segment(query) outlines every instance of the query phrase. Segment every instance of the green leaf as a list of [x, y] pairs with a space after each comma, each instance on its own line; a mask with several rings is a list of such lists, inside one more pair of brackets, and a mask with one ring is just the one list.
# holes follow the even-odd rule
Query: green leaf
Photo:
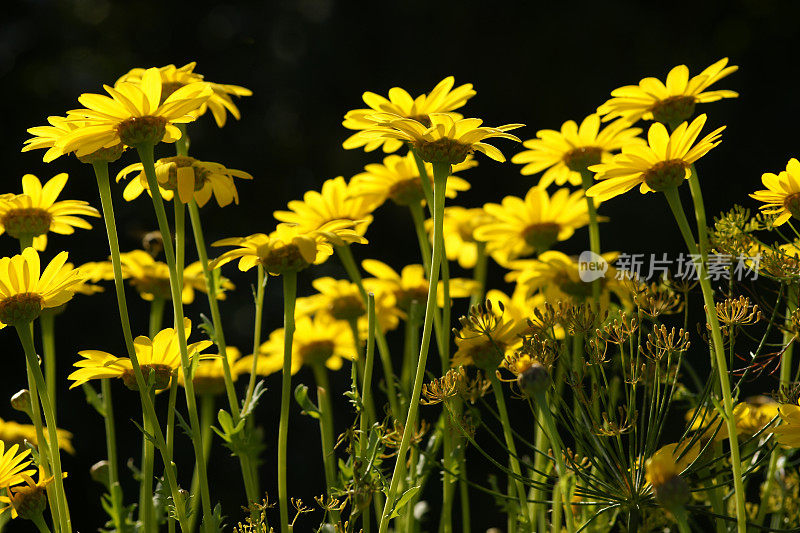
[[321, 410], [312, 402], [308, 396], [308, 387], [300, 383], [295, 389], [294, 394], [296, 400], [303, 410], [302, 413], [316, 419], [321, 418]]
[[421, 490], [421, 486], [417, 486], [409, 489], [404, 492], [397, 501], [393, 508], [389, 517], [391, 519], [395, 518], [399, 516], [399, 512], [404, 506], [408, 504], [413, 497]]

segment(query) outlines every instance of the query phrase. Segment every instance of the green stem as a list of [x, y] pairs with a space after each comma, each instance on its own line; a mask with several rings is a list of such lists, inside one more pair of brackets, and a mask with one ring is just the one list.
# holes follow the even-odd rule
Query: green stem
[[540, 416], [543, 423], [546, 434], [551, 446], [556, 464], [558, 479], [557, 489], [559, 490], [564, 502], [564, 513], [566, 520], [566, 526], [569, 533], [575, 532], [575, 526], [571, 502], [568, 500], [570, 491], [567, 486], [567, 470], [563, 456], [563, 447], [551, 412], [549, 406], [545, 392], [541, 391], [534, 395], [535, 403], [539, 406]]
[[[48, 448], [49, 452], [50, 464], [54, 478], [56, 500], [58, 507], [58, 516], [60, 520], [62, 532], [67, 533], [72, 531], [68, 505], [64, 488], [56, 421], [53, 406], [50, 401], [44, 377], [41, 370], [36, 352], [30, 322], [16, 325], [17, 332], [24, 350], [27, 363], [32, 373], [44, 415], [47, 428], [41, 427], [41, 418], [38, 419], [37, 436], [42, 435], [41, 440], [38, 441], [39, 449]], [[47, 441], [43, 436], [43, 431], [47, 430]]]
[[[139, 520], [144, 531], [153, 531], [155, 527], [155, 517], [153, 497], [153, 485], [155, 452], [154, 445], [151, 439], [143, 435], [143, 459], [141, 473], [142, 478], [140, 483], [139, 504]], [[154, 429], [152, 426], [152, 422], [148, 417], [144, 416], [144, 429], [150, 435], [154, 435]], [[151, 382], [149, 392], [150, 398], [154, 403], [155, 397], [155, 392], [152, 388]]]
[[[178, 389], [177, 382], [177, 370], [172, 372], [171, 381], [171, 385], [169, 391], [167, 413], [166, 442], [166, 453], [171, 462], [174, 457], [175, 431], [175, 421], [177, 394]], [[189, 531], [195, 531], [192, 520], [197, 518], [194, 513], [189, 517], [191, 526]], [[170, 531], [174, 531], [174, 521], [170, 517], [168, 524]]]
[[163, 321], [163, 317], [165, 306], [165, 299], [156, 296], [150, 303], [150, 309], [148, 325], [148, 331], [150, 338], [155, 337], [158, 332], [162, 329]]
[[248, 406], [252, 398], [256, 380], [258, 363], [258, 356], [261, 344], [261, 328], [263, 312], [263, 304], [266, 285], [268, 277], [265, 273], [263, 266], [259, 264], [258, 269], [257, 288], [255, 302], [254, 333], [253, 336], [253, 360], [245, 399], [244, 406]]
[[170, 286], [175, 320], [180, 352], [186, 400], [192, 434], [192, 441], [200, 479], [200, 489], [203, 513], [203, 523], [209, 525], [213, 522], [209, 489], [206, 468], [201, 459], [203, 447], [202, 438], [199, 429], [199, 421], [193, 383], [191, 377], [191, 363], [188, 356], [186, 333], [182, 325], [184, 315], [182, 302], [183, 272], [178, 270], [176, 259], [164, 206], [155, 172], [152, 143], [136, 146], [147, 179], [163, 243], [166, 260], [170, 274]]
[[[601, 252], [600, 236], [596, 206], [593, 198], [587, 196], [586, 199], [589, 217], [589, 225], [590, 247], [591, 251], [598, 256]], [[585, 170], [581, 172], [582, 184], [584, 192], [592, 186], [594, 181], [594, 177], [591, 171]], [[592, 294], [595, 302], [599, 302], [601, 291], [600, 280], [598, 279], [592, 282]]]
[[[425, 375], [425, 370], [430, 343], [434, 317], [438, 314], [437, 305], [437, 294], [438, 276], [442, 259], [441, 254], [444, 246], [434, 246], [431, 268], [429, 274], [429, 285], [421, 345], [414, 385], [403, 434], [383, 512], [380, 520], [379, 533], [386, 533], [389, 525], [389, 517], [397, 501], [399, 484], [404, 477], [405, 463], [405, 458], [409, 448], [418, 411], [421, 391]], [[445, 190], [447, 178], [450, 172], [450, 165], [445, 163], [434, 163], [434, 228], [433, 237], [434, 243], [441, 243], [443, 239], [443, 219], [445, 200]]]
[[[331, 399], [331, 389], [326, 366], [318, 362], [311, 367], [316, 381], [319, 407], [321, 414], [319, 421], [326, 483], [326, 490], [328, 497], [332, 497], [336, 484], [336, 458], [334, 450], [334, 438], [333, 411]], [[339, 522], [338, 512], [331, 510], [331, 519], [333, 523]]]
[[488, 266], [488, 255], [486, 252], [486, 244], [482, 242], [477, 242], [477, 254], [476, 263], [473, 272], [473, 278], [477, 284], [477, 288], [473, 293], [470, 300], [470, 307], [479, 303], [483, 300], [485, 292]]
[[419, 330], [421, 326], [419, 314], [421, 305], [419, 301], [415, 299], [410, 302], [408, 314], [405, 325], [404, 346], [404, 353], [400, 379], [402, 391], [404, 398], [410, 398], [412, 387], [411, 376], [415, 369], [415, 362], [419, 349]]
[[[364, 364], [364, 349], [361, 342], [357, 319], [355, 318], [348, 321], [350, 326], [351, 331], [355, 348], [356, 348], [357, 358], [354, 364], [362, 378], [362, 380], [365, 373]], [[376, 412], [372, 397], [371, 396], [362, 398], [362, 404], [365, 409], [370, 424], [376, 420]]]
[[[203, 394], [200, 398], [200, 414], [201, 432], [203, 436], [203, 454], [202, 461], [206, 464], [208, 464], [210, 456], [212, 440], [212, 432], [211, 428], [214, 420], [215, 398], [213, 394]], [[190, 520], [191, 527], [191, 531], [194, 531], [194, 525], [199, 505], [199, 499], [195, 496], [192, 500], [192, 512]], [[197, 469], [196, 467], [192, 479], [191, 490], [191, 494], [196, 495], [198, 491], [200, 481]]]
[[57, 406], [56, 391], [56, 361], [55, 338], [55, 326], [54, 324], [55, 316], [52, 312], [46, 311], [41, 314], [39, 319], [42, 339], [42, 347], [44, 355], [44, 361], [45, 377], [47, 385], [47, 391], [54, 406]]
[[515, 474], [514, 482], [520, 507], [520, 512], [528, 519], [528, 523], [532, 523], [529, 508], [527, 501], [527, 492], [521, 480], [522, 473], [514, 440], [513, 433], [505, 402], [503, 389], [496, 373], [487, 372], [491, 381], [492, 387], [494, 393], [503, 431], [505, 442], [509, 452], [509, 461], [512, 472]]
[[691, 533], [691, 529], [688, 524], [687, 514], [686, 510], [682, 507], [681, 507], [671, 509], [671, 511], [676, 520], [678, 527], [679, 533]]
[[[375, 305], [374, 294], [369, 294], [367, 301], [368, 337], [367, 336], [366, 355], [362, 388], [362, 404], [371, 402], [372, 390], [372, 379], [374, 363], [375, 331], [377, 329], [375, 317]], [[364, 415], [362, 410], [359, 419], [359, 462], [362, 467], [366, 467], [369, 461], [367, 455], [370, 423]], [[369, 506], [365, 505], [362, 511], [362, 527], [366, 533], [371, 527], [369, 512]], [[361, 478], [369, 474], [366, 470], [358, 473]]]
[[[712, 364], [716, 364], [719, 376], [725, 419], [729, 433], [728, 438], [730, 446], [731, 464], [734, 485], [738, 533], [745, 533], [747, 517], [739, 448], [736, 427], [736, 421], [733, 415], [733, 402], [724, 347], [713, 295], [713, 289], [706, 273], [705, 259], [708, 249], [704, 248], [698, 250], [681, 203], [677, 187], [664, 192], [690, 253], [701, 260], [695, 262], [703, 295], [707, 319], [711, 328], [713, 356]], [[704, 209], [695, 197], [695, 209], [698, 219], [702, 224], [699, 228], [700, 240], [707, 245]]]
[[430, 272], [431, 254], [431, 245], [428, 239], [428, 236], [424, 226], [424, 215], [421, 203], [411, 203], [409, 206], [416, 233], [424, 267], [426, 271]]
[[[393, 370], [390, 350], [384, 332], [380, 326], [376, 324], [375, 333], [375, 338], [381, 360], [390, 408], [392, 416], [399, 418], [401, 411], [399, 407], [396, 389], [395, 376]], [[335, 246], [337, 254], [351, 281], [356, 284], [358, 288], [365, 305], [368, 300], [368, 296], [363, 284], [362, 278], [349, 246]]]
[[165, 463], [165, 471], [170, 490], [176, 510], [177, 519], [181, 525], [181, 529], [186, 531], [186, 524], [185, 505], [177, 481], [177, 475], [175, 466], [166, 452], [166, 446], [163, 434], [157, 420], [154, 406], [146, 392], [146, 383], [134, 348], [121, 269], [120, 251], [108, 173], [108, 164], [104, 162], [95, 162], [93, 166], [98, 185], [99, 194], [108, 238], [115, 284], [115, 289], [122, 329], [128, 355], [130, 359], [139, 393], [144, 415], [154, 421], [156, 445], [161, 453]]
[[106, 438], [107, 457], [109, 477], [109, 488], [113, 511], [113, 518], [114, 526], [117, 531], [122, 531], [123, 517], [123, 494], [119, 478], [116, 438], [116, 432], [110, 379], [101, 379], [101, 392], [103, 401]]
[[40, 533], [51, 533], [44, 520], [42, 512], [40, 513], [30, 518], [30, 519], [36, 526]]
[[289, 415], [289, 410], [291, 398], [291, 371], [293, 338], [295, 327], [295, 308], [297, 284], [297, 274], [294, 270], [283, 273], [284, 313], [284, 353], [282, 374], [281, 400], [278, 443], [278, 481], [279, 503], [282, 532], [291, 532], [292, 529], [289, 524], [289, 512], [287, 474]]

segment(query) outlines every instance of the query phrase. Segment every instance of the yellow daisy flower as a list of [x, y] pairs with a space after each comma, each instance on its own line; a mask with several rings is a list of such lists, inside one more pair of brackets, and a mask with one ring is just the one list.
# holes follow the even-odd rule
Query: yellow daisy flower
[[[403, 312], [403, 319], [410, 308], [412, 301], [416, 300], [424, 307], [427, 297], [429, 285], [425, 276], [426, 272], [423, 266], [418, 264], [405, 265], [399, 274], [393, 269], [381, 261], [366, 258], [362, 263], [364, 270], [376, 277], [364, 279], [364, 285], [367, 290], [376, 294], [387, 293], [394, 296], [397, 308]], [[452, 278], [449, 280], [450, 298], [468, 298], [477, 287], [476, 281], [463, 278]], [[437, 302], [440, 308], [444, 306], [443, 283], [440, 279], [437, 288]]]
[[[143, 250], [133, 250], [129, 252], [120, 253], [120, 257], [123, 279], [128, 279], [130, 285], [136, 289], [142, 299], [146, 301], [152, 301], [156, 298], [167, 300], [171, 300], [169, 269], [167, 264], [156, 260], [147, 252]], [[184, 284], [182, 292], [182, 300], [185, 305], [193, 303], [196, 289], [206, 294], [207, 290], [202, 264], [198, 261], [188, 265], [184, 269]], [[107, 261], [90, 265], [89, 269], [97, 269], [93, 274], [104, 280], [113, 280], [114, 276], [111, 262]], [[234, 285], [228, 278], [219, 277], [217, 299], [224, 300], [226, 296], [224, 291], [236, 289]]]
[[800, 406], [791, 404], [784, 404], [780, 406], [779, 411], [782, 423], [772, 431], [775, 434], [779, 444], [785, 447], [792, 448], [800, 448]]
[[[343, 148], [348, 149], [364, 147], [365, 151], [370, 152], [382, 146], [385, 153], [390, 153], [399, 149], [403, 143], [397, 140], [385, 138], [371, 139], [360, 135], [361, 131], [371, 128], [376, 124], [371, 116], [378, 112], [391, 113], [402, 117], [411, 118], [423, 123], [430, 123], [429, 114], [435, 113], [449, 112], [464, 106], [467, 100], [476, 94], [471, 84], [465, 84], [453, 89], [455, 77], [449, 76], [438, 83], [429, 94], [423, 94], [414, 99], [403, 88], [395, 87], [389, 90], [388, 99], [371, 92], [365, 92], [361, 98], [370, 108], [350, 110], [344, 117], [343, 126], [349, 129], [360, 131], [344, 141]], [[454, 117], [462, 118], [454, 113]]]
[[[137, 359], [146, 378], [152, 370], [155, 390], [161, 390], [169, 387], [174, 373], [181, 368], [181, 357], [177, 331], [171, 327], [158, 332], [152, 339], [145, 336], [139, 336], [134, 339], [134, 347]], [[84, 358], [72, 365], [79, 369], [67, 376], [73, 382], [70, 388], [74, 388], [92, 379], [121, 378], [126, 386], [132, 390], [138, 390], [131, 361], [128, 357], [117, 357], [109, 353], [97, 350], [85, 350], [78, 353]], [[198, 356], [200, 360], [208, 358], [218, 358], [218, 355], [204, 354], [199, 353], [213, 344], [210, 340], [204, 340], [187, 345], [190, 360]], [[184, 328], [187, 340], [191, 332], [191, 321], [184, 317]]]
[[[210, 110], [219, 128], [225, 125], [228, 111], [236, 120], [240, 119], [240, 112], [234, 103], [231, 97], [252, 96], [252, 91], [244, 87], [235, 85], [206, 82], [203, 76], [195, 72], [196, 62], [192, 62], [178, 68], [171, 64], [157, 69], [161, 76], [163, 101], [179, 89], [189, 84], [202, 83], [209, 86], [213, 92], [197, 112], [198, 117]], [[119, 78], [115, 85], [128, 82], [140, 85], [146, 72], [144, 68], [135, 68]]]
[[[505, 281], [517, 283], [515, 294], [518, 290], [526, 299], [538, 294], [542, 294], [547, 302], [569, 301], [582, 302], [592, 298], [592, 283], [582, 281], [580, 274], [580, 266], [577, 259], [555, 250], [550, 250], [541, 254], [535, 259], [523, 259], [510, 262], [507, 266], [512, 270], [505, 277]], [[603, 258], [609, 265], [605, 275], [599, 279], [601, 287], [601, 307], [607, 307], [612, 291], [623, 303], [630, 299], [624, 286], [616, 278], [616, 269], [611, 265], [620, 254], [616, 252], [602, 254]]]
[[[197, 394], [202, 395], [221, 395], [226, 391], [224, 365], [222, 356], [212, 358], [204, 359], [199, 360], [192, 380]], [[226, 346], [226, 355], [229, 367], [231, 370], [231, 377], [234, 382], [238, 379], [239, 372], [236, 369], [236, 363], [241, 357], [241, 353], [236, 347]], [[177, 379], [179, 385], [184, 386], [184, 379], [182, 373], [178, 373]]]
[[[298, 298], [296, 302], [296, 312], [297, 316], [325, 315], [334, 320], [350, 321], [354, 319], [358, 320], [359, 330], [366, 335], [368, 328], [366, 313], [367, 311], [358, 286], [348, 280], [339, 280], [329, 277], [323, 277], [312, 280], [312, 285], [318, 292], [310, 296]], [[394, 297], [388, 293], [377, 293], [375, 297], [375, 313], [376, 319], [383, 331], [395, 330], [399, 323], [400, 313], [395, 306]]]
[[482, 141], [491, 138], [506, 138], [521, 143], [519, 138], [506, 132], [525, 126], [521, 124], [509, 124], [496, 127], [482, 126], [482, 120], [475, 118], [462, 119], [446, 113], [433, 113], [429, 115], [430, 124], [425, 124], [413, 119], [390, 113], [380, 113], [371, 116], [375, 121], [375, 127], [364, 131], [361, 135], [369, 139], [394, 139], [408, 143], [415, 148], [422, 159], [427, 162], [457, 164], [463, 162], [469, 154], [478, 151], [499, 162], [505, 162], [505, 157], [499, 149]]
[[[24, 484], [11, 487], [8, 488], [8, 494], [0, 497], [0, 503], [9, 504], [0, 509], [0, 515], [9, 510], [10, 510], [12, 519], [16, 519], [18, 516], [27, 519], [33, 519], [41, 516], [45, 509], [47, 504], [47, 496], [45, 491], [50, 484], [55, 480], [55, 476], [45, 477], [44, 468], [40, 466], [38, 469], [38, 481], [34, 481], [30, 474], [26, 473], [21, 474], [22, 480]], [[62, 477], [67, 478], [67, 473], [63, 473]]]
[[662, 123], [653, 123], [648, 132], [648, 146], [630, 144], [623, 147], [622, 153], [615, 155], [610, 162], [591, 166], [589, 170], [597, 173], [595, 178], [602, 181], [587, 189], [586, 195], [602, 201], [618, 196], [639, 185], [641, 193], [665, 191], [679, 186], [683, 181], [691, 176], [690, 166], [709, 151], [719, 144], [721, 134], [725, 126], [716, 129], [699, 141], [695, 143], [706, 121], [706, 114], [699, 116], [689, 124], [684, 122], [669, 134]]
[[638, 128], [630, 128], [628, 123], [621, 120], [613, 123], [600, 130], [600, 117], [595, 113], [585, 118], [579, 127], [576, 122], [571, 120], [564, 123], [559, 131], [547, 129], [536, 132], [537, 138], [524, 141], [523, 146], [528, 149], [513, 156], [511, 162], [524, 165], [521, 170], [521, 175], [530, 175], [545, 171], [537, 186], [544, 188], [553, 183], [560, 186], [568, 182], [573, 185], [582, 185], [581, 175], [589, 166], [610, 160], [612, 152], [620, 150], [625, 144], [642, 141], [637, 137], [642, 130]]
[[767, 188], [748, 195], [756, 200], [765, 203], [760, 208], [765, 214], [778, 215], [773, 222], [773, 226], [779, 226], [783, 224], [793, 216], [800, 220], [800, 162], [795, 158], [791, 158], [786, 166], [786, 170], [776, 175], [772, 173], [763, 173], [762, 178], [762, 183]]
[[522, 336], [528, 329], [527, 316], [531, 310], [519, 299], [515, 300], [498, 290], [491, 290], [487, 293], [486, 301], [490, 302], [491, 306], [481, 305], [477, 314], [471, 313], [470, 320], [461, 321], [462, 326], [455, 334], [456, 352], [453, 356], [451, 366], [455, 367], [473, 365], [486, 371], [494, 372], [503, 361], [506, 355], [513, 353], [522, 345]]
[[[365, 171], [354, 176], [351, 180], [349, 187], [350, 195], [354, 197], [366, 197], [369, 201], [374, 202], [376, 208], [383, 204], [387, 199], [391, 199], [395, 204], [404, 206], [418, 204], [424, 201], [424, 193], [419, 170], [412, 152], [405, 156], [391, 155], [384, 158], [383, 163], [366, 165]], [[447, 178], [445, 197], [453, 199], [458, 193], [470, 189], [470, 184], [459, 176], [452, 175]], [[451, 173], [456, 173], [477, 166], [477, 162], [469, 155], [463, 162], [452, 166]], [[425, 163], [427, 175], [433, 188], [433, 169], [431, 163]]]
[[686, 65], [675, 66], [667, 75], [666, 85], [656, 78], [650, 77], [642, 79], [638, 85], [630, 85], [621, 87], [612, 91], [611, 98], [596, 110], [606, 121], [619, 117], [633, 123], [640, 119], [653, 120], [666, 124], [676, 124], [689, 119], [694, 112], [696, 104], [713, 102], [721, 99], [738, 97], [738, 93], [730, 90], [705, 91], [709, 86], [738, 70], [738, 66], [727, 66], [728, 58], [723, 58], [707, 68], [698, 75], [689, 79], [689, 71]]
[[33, 237], [33, 245], [38, 251], [43, 251], [47, 243], [47, 233], [51, 232], [66, 235], [74, 233], [74, 228], [91, 229], [91, 225], [79, 216], [100, 217], [99, 212], [85, 201], [77, 200], [69, 200], [55, 201], [68, 180], [68, 174], [61, 173], [48, 180], [43, 187], [38, 178], [31, 174], [24, 175], [22, 179], [23, 194], [0, 196], [0, 234], [6, 232], [16, 239]]
[[84, 94], [77, 100], [87, 108], [68, 111], [69, 117], [82, 123], [81, 127], [62, 138], [60, 146], [62, 153], [75, 152], [79, 158], [102, 148], [110, 148], [121, 144], [133, 147], [144, 144], [154, 144], [160, 141], [173, 142], [182, 136], [175, 124], [194, 122], [201, 107], [213, 93], [212, 89], [205, 83], [189, 84], [175, 91], [162, 101], [162, 81], [158, 69], [152, 68], [144, 72], [140, 83], [122, 82], [115, 87], [103, 86], [111, 97], [89, 93]]
[[246, 271], [261, 263], [270, 274], [278, 275], [291, 270], [299, 271], [313, 264], [320, 264], [333, 254], [332, 245], [342, 245], [353, 242], [366, 242], [366, 240], [354, 231], [352, 222], [342, 220], [329, 223], [319, 230], [311, 232], [303, 232], [295, 226], [280, 223], [270, 235], [260, 234], [224, 239], [213, 243], [212, 246], [235, 246], [238, 247], [225, 253], [210, 263], [211, 268], [217, 268], [239, 258], [238, 268], [242, 271]]
[[[297, 318], [293, 337], [291, 371], [294, 376], [304, 364], [310, 366], [321, 364], [332, 370], [339, 370], [343, 365], [343, 359], [356, 360], [357, 354], [350, 329], [346, 322], [331, 319], [323, 314], [314, 317], [304, 316]], [[258, 375], [268, 375], [282, 370], [284, 345], [284, 329], [280, 328], [271, 333], [268, 340], [260, 346], [258, 354], [257, 371]], [[249, 373], [252, 367], [253, 354], [239, 360], [234, 367], [237, 372]]]
[[[51, 162], [65, 153], [62, 149], [62, 140], [69, 134], [82, 127], [82, 122], [59, 116], [50, 116], [47, 120], [50, 125], [33, 127], [26, 131], [34, 136], [24, 141], [24, 145], [21, 151], [25, 152], [37, 149], [47, 149], [42, 160], [47, 163]], [[124, 146], [120, 143], [109, 148], [102, 148], [96, 151], [78, 158], [81, 162], [88, 163], [99, 161], [113, 162], [120, 158], [124, 150]]]
[[66, 267], [67, 252], [61, 252], [49, 263], [43, 272], [40, 271], [40, 261], [38, 253], [29, 246], [20, 255], [0, 258], [0, 325], [16, 325], [30, 322], [39, 316], [42, 310], [59, 306], [72, 299], [74, 288], [82, 279], [79, 271]]
[[293, 200], [288, 203], [289, 211], [275, 211], [274, 216], [277, 220], [296, 226], [299, 231], [308, 232], [318, 230], [331, 222], [344, 220], [354, 223], [354, 232], [363, 237], [373, 218], [371, 213], [376, 206], [374, 200], [368, 197], [352, 194], [352, 189], [345, 181], [342, 176], [324, 181], [320, 192], [310, 191], [305, 193], [302, 200]]
[[674, 477], [678, 476], [686, 470], [698, 457], [701, 449], [699, 442], [695, 442], [691, 447], [687, 448], [689, 443], [688, 441], [684, 443], [673, 443], [665, 445], [654, 453], [645, 463], [645, 478], [647, 482], [651, 484], [656, 491], [671, 481]]
[[22, 475], [32, 475], [36, 470], [29, 470], [32, 461], [28, 458], [31, 453], [29, 449], [24, 449], [17, 455], [20, 445], [16, 443], [6, 450], [4, 441], [0, 440], [0, 488], [4, 488], [24, 482]]
[[[478, 252], [478, 243], [484, 241], [475, 237], [475, 229], [495, 221], [483, 208], [466, 208], [459, 206], [451, 206], [444, 209], [443, 226], [443, 233], [447, 259], [451, 261], [457, 261], [462, 268], [470, 269], [476, 266]], [[428, 218], [425, 222], [426, 229], [430, 235], [433, 229], [433, 220]]]
[[588, 224], [589, 218], [587, 204], [582, 190], [571, 192], [565, 188], [559, 189], [550, 197], [544, 188], [534, 186], [530, 189], [524, 199], [513, 196], [507, 196], [502, 200], [502, 204], [488, 203], [484, 205], [483, 210], [494, 219], [475, 228], [475, 238], [487, 243], [486, 247], [488, 252], [499, 257], [501, 263], [536, 252], [546, 251], [555, 241], [563, 241], [571, 237], [575, 230]]
[[[18, 444], [23, 447], [25, 440], [38, 447], [36, 430], [34, 425], [28, 424], [21, 424], [14, 421], [7, 421], [0, 418], [0, 441], [10, 444]], [[71, 432], [57, 427], [57, 437], [59, 448], [71, 454], [75, 453], [71, 440], [73, 436]], [[47, 436], [47, 432], [45, 427], [45, 436]]]
[[[176, 156], [158, 159], [155, 163], [156, 175], [162, 197], [167, 201], [172, 200], [174, 191], [177, 191], [181, 202], [185, 204], [194, 199], [201, 208], [210, 200], [212, 193], [220, 207], [224, 207], [233, 202], [239, 204], [239, 195], [234, 183], [234, 178], [253, 179], [252, 175], [240, 170], [230, 169], [219, 163], [201, 161], [188, 156]], [[123, 197], [129, 202], [146, 191], [150, 194], [148, 183], [141, 163], [135, 163], [126, 167], [117, 174], [116, 182], [126, 178], [131, 174], [136, 173], [123, 192]]]

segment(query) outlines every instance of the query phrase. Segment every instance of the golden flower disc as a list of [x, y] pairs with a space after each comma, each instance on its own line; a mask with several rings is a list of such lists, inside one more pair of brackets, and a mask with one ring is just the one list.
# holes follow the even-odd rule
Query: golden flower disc
[[672, 160], [659, 162], [652, 166], [644, 175], [644, 181], [653, 191], [660, 192], [672, 189], [678, 187], [684, 180], [686, 176], [686, 163], [680, 159], [674, 159]]
[[589, 166], [601, 163], [603, 151], [601, 147], [588, 146], [575, 148], [563, 156], [563, 163], [571, 170], [575, 172], [585, 172]]
[[144, 144], [156, 144], [163, 138], [166, 131], [167, 119], [159, 116], [146, 115], [139, 117], [132, 117], [120, 123], [116, 126], [117, 132], [121, 141], [124, 145], [133, 147]]
[[15, 325], [29, 323], [40, 315], [43, 307], [43, 298], [37, 293], [22, 293], [13, 295], [0, 301], [0, 322], [10, 325]]
[[355, 319], [364, 315], [366, 311], [363, 301], [359, 295], [346, 295], [339, 297], [332, 301], [328, 311], [332, 317], [338, 320], [343, 320], [347, 321]]
[[301, 348], [299, 354], [304, 363], [311, 366], [318, 365], [324, 365], [329, 358], [333, 356], [335, 346], [333, 341], [327, 340], [321, 340], [308, 343]]
[[[140, 367], [142, 373], [146, 381], [152, 370], [152, 378], [155, 390], [160, 390], [168, 388], [170, 384], [172, 375], [172, 369], [169, 365], [161, 364], [145, 364]], [[121, 378], [126, 387], [131, 390], [138, 391], [138, 387], [133, 370], [128, 370], [122, 374]]]
[[795, 219], [800, 219], [800, 193], [795, 193], [788, 196], [784, 199], [784, 206], [792, 215]]
[[45, 209], [34, 207], [28, 208], [10, 209], [2, 218], [2, 223], [7, 233], [11, 236], [18, 239], [22, 237], [35, 237], [47, 233], [52, 223], [52, 215]]
[[687, 120], [693, 115], [695, 110], [696, 100], [694, 96], [680, 95], [670, 97], [660, 101], [653, 107], [651, 111], [655, 120], [665, 124], [677, 124]]
[[558, 236], [561, 230], [561, 226], [557, 223], [553, 222], [544, 222], [529, 225], [523, 232], [523, 237], [526, 243], [538, 251], [544, 251], [550, 248], [550, 246], [558, 240]]

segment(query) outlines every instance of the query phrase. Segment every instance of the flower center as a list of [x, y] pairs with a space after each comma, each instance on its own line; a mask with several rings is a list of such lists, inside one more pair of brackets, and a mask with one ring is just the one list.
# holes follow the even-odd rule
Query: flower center
[[466, 158], [468, 154], [472, 152], [472, 148], [471, 144], [464, 144], [449, 138], [443, 138], [433, 141], [418, 140], [413, 143], [422, 160], [433, 163], [444, 163], [457, 164], [463, 162]]
[[39, 316], [42, 310], [44, 301], [42, 297], [37, 293], [27, 292], [11, 296], [0, 301], [0, 322], [10, 325], [16, 325], [30, 322]]
[[563, 161], [570, 170], [577, 172], [582, 172], [586, 171], [588, 167], [600, 163], [602, 155], [602, 151], [601, 147], [588, 146], [584, 147], [579, 147], [572, 150], [564, 155]]
[[397, 204], [402, 206], [417, 204], [423, 199], [424, 195], [421, 183], [421, 178], [417, 177], [396, 182], [390, 187], [388, 196]]
[[672, 96], [663, 100], [658, 101], [651, 109], [655, 120], [673, 127], [685, 121], [693, 115], [695, 108], [695, 99], [693, 96], [681, 95], [676, 96]]
[[140, 278], [135, 278], [131, 280], [131, 284], [141, 293], [151, 294], [155, 297], [167, 300], [171, 299], [171, 290], [169, 278], [146, 274]]
[[121, 141], [124, 145], [133, 147], [143, 144], [157, 144], [165, 135], [167, 120], [159, 116], [143, 116], [141, 117], [133, 117], [117, 124], [116, 129]]
[[105, 162], [109, 163], [117, 161], [121, 156], [124, 150], [125, 146], [121, 143], [109, 148], [101, 148], [91, 153], [84, 156], [77, 156], [80, 162], [90, 164], [97, 162]]
[[522, 236], [526, 243], [537, 251], [545, 251], [557, 240], [560, 229], [560, 225], [553, 222], [545, 222], [530, 225], [523, 230]]
[[13, 209], [7, 212], [2, 218], [2, 223], [7, 233], [11, 236], [18, 239], [24, 236], [29, 237], [33, 237], [47, 233], [50, 227], [52, 221], [52, 217], [48, 211], [44, 209], [34, 207], [28, 208]]
[[792, 215], [795, 219], [800, 219], [800, 193], [795, 193], [788, 196], [784, 199], [784, 206]]
[[300, 358], [306, 363], [310, 365], [323, 364], [334, 354], [334, 342], [329, 340], [313, 341], [299, 348]]
[[[170, 385], [173, 369], [169, 365], [159, 364], [143, 364], [140, 368], [146, 382], [148, 378], [152, 374], [151, 378], [154, 385], [155, 390], [167, 389]], [[128, 370], [121, 376], [126, 387], [131, 390], [139, 390], [133, 370]]]
[[468, 350], [468, 354], [476, 367], [488, 372], [495, 372], [503, 359], [506, 346], [505, 344], [496, 340], [492, 342], [487, 339], [473, 344]]
[[411, 308], [412, 302], [416, 301], [423, 306], [427, 301], [428, 289], [427, 285], [423, 286], [422, 285], [417, 287], [408, 289], [402, 289], [395, 292], [396, 303], [397, 307], [406, 312], [409, 312]]
[[280, 275], [289, 271], [299, 271], [309, 266], [309, 264], [303, 257], [297, 246], [292, 244], [269, 249], [265, 255], [259, 254], [262, 257], [261, 262], [267, 270], [269, 272], [275, 275]]
[[335, 298], [331, 303], [328, 310], [331, 316], [338, 320], [344, 320], [348, 321], [362, 316], [367, 312], [360, 296], [354, 295], [347, 295]]
[[655, 191], [660, 192], [678, 187], [686, 177], [686, 171], [687, 165], [682, 159], [673, 159], [673, 160], [658, 162], [646, 172], [644, 174], [644, 180], [647, 185]]

